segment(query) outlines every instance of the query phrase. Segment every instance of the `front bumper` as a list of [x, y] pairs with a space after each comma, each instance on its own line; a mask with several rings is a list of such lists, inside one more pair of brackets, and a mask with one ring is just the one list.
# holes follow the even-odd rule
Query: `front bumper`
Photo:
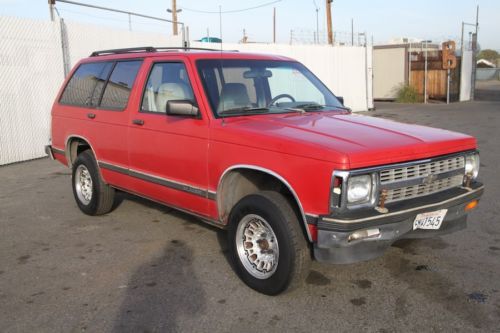
[[[319, 262], [340, 263], [350, 263], [372, 259], [382, 255], [396, 240], [406, 238], [427, 238], [441, 235], [464, 229], [466, 225], [467, 212], [464, 207], [472, 201], [480, 198], [484, 191], [484, 186], [476, 181], [470, 188], [458, 188], [415, 200], [410, 203], [396, 203], [387, 207], [390, 212], [383, 214], [372, 209], [358, 212], [353, 212], [339, 216], [320, 216], [317, 223], [318, 234], [317, 241], [314, 245], [314, 256]], [[447, 213], [439, 230], [413, 230], [413, 222], [417, 214], [439, 210], [448, 209]], [[378, 230], [378, 234], [376, 237], [353, 240], [348, 239], [355, 232], [366, 230]]]

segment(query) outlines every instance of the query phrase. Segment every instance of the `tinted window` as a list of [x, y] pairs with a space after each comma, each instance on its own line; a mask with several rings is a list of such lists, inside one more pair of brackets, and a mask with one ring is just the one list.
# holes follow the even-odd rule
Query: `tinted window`
[[95, 106], [98, 104], [103, 88], [113, 64], [110, 62], [99, 62], [97, 63], [89, 63], [80, 65], [71, 78], [64, 91], [59, 103], [83, 106]]
[[188, 77], [184, 63], [156, 63], [153, 67], [150, 73], [145, 89], [141, 107], [141, 111], [154, 112], [166, 113], [166, 103], [170, 100], [194, 100], [193, 93]]
[[116, 66], [115, 66], [107, 84], [100, 104], [100, 108], [123, 109], [126, 107], [131, 90], [139, 69], [143, 61], [125, 61], [123, 62], [117, 62]]

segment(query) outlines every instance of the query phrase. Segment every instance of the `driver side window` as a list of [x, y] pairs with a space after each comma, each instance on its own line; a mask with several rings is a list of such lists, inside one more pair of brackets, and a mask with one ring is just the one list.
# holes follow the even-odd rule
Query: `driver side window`
[[[316, 89], [312, 82], [308, 79], [299, 71], [293, 68], [288, 67], [284, 68], [275, 68], [271, 69], [272, 73], [272, 76], [268, 78], [268, 82], [272, 98], [282, 94], [292, 95], [296, 101], [311, 102], [317, 103], [322, 105], [325, 104], [325, 96], [317, 89]], [[288, 101], [286, 98], [282, 100]]]
[[168, 62], [170, 63], [157, 63], [153, 65], [147, 82], [142, 101], [141, 107], [141, 111], [145, 112], [166, 113], [166, 106], [168, 101], [173, 100], [189, 100], [194, 102], [194, 95], [184, 63]]

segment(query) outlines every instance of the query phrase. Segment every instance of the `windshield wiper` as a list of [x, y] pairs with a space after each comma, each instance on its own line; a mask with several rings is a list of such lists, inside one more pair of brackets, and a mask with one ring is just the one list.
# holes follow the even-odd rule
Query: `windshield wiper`
[[298, 105], [295, 107], [304, 110], [304, 112], [315, 110], [320, 110], [326, 108], [335, 108], [344, 110], [351, 111], [351, 109], [347, 107], [339, 105], [334, 105], [336, 106], [330, 105], [323, 105], [315, 103], [309, 103], [305, 104]]
[[234, 108], [222, 110], [218, 112], [218, 115], [228, 115], [247, 114], [256, 114], [265, 113], [269, 112], [269, 108], [261, 107], [237, 107], [239, 108]]

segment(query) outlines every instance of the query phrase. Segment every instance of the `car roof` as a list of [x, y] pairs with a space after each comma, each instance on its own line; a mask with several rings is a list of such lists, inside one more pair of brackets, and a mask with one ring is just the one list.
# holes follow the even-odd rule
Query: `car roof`
[[273, 60], [296, 61], [293, 59], [278, 55], [255, 53], [241, 52], [234, 50], [223, 50], [199, 48], [177, 48], [173, 47], [163, 48], [145, 47], [143, 48], [139, 48], [117, 49], [98, 51], [93, 52], [90, 57], [81, 60], [84, 62], [111, 60], [143, 58], [152, 58], [170, 56], [180, 56], [190, 58], [195, 60], [204, 59], [237, 59], [260, 60]]

